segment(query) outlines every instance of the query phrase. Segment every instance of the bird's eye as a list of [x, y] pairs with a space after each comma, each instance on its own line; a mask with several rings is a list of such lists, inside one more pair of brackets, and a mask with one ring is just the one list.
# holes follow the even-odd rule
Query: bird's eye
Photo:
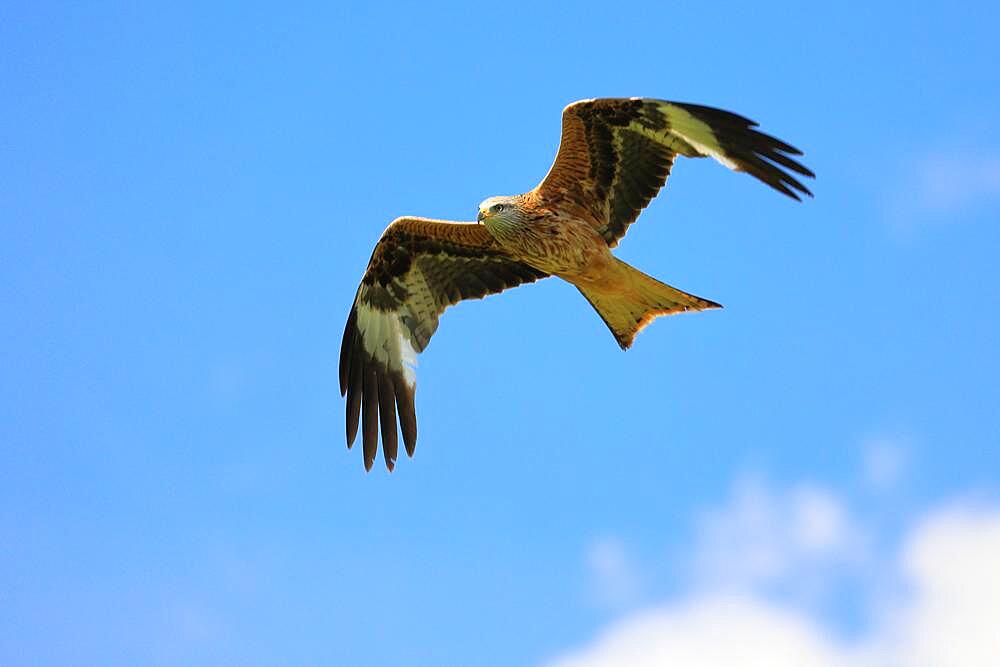
[[504, 205], [502, 204], [497, 204], [493, 206], [493, 209], [494, 213], [499, 213], [503, 211], [504, 209]]

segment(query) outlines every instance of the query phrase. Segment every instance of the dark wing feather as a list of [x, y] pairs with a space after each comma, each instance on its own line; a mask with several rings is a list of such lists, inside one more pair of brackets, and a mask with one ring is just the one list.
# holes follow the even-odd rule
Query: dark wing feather
[[461, 300], [482, 297], [527, 282], [533, 282], [547, 275], [505, 254], [483, 225], [401, 217], [388, 227], [377, 244], [360, 285], [345, 328], [340, 357], [340, 390], [347, 397], [346, 428], [348, 447], [352, 446], [361, 420], [364, 466], [370, 470], [376, 456], [380, 429], [387, 468], [392, 471], [397, 454], [397, 416], [408, 456], [413, 456], [417, 433], [414, 403], [415, 381], [412, 367], [418, 354], [424, 350], [437, 327], [440, 314], [449, 306]]
[[699, 157], [710, 156], [732, 169], [747, 172], [778, 191], [798, 200], [798, 193], [811, 195], [808, 189], [789, 172], [812, 178], [813, 173], [788, 155], [802, 155], [795, 147], [755, 130], [756, 123], [741, 116], [710, 107], [642, 98], [586, 100], [569, 105], [563, 113], [561, 142], [556, 158], [548, 174], [534, 191], [543, 205], [566, 206], [586, 212], [610, 246], [614, 247], [630, 225], [665, 184], [676, 156]]

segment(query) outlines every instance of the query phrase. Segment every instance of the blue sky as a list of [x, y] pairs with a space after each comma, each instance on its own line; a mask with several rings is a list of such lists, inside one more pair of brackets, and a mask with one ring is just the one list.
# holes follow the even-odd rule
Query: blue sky
[[[994, 3], [846, 3], [828, 5], [720, 3], [637, 8], [608, 4], [349, 5], [14, 3], [0, 22], [0, 368], [0, 661], [4, 664], [429, 664], [541, 664], [578, 654], [610, 631], [657, 609], [674, 621], [712, 594], [806, 620], [825, 641], [853, 649], [887, 643], [876, 611], [940, 572], [897, 564], [971, 543], [945, 524], [985, 536], [998, 525], [1000, 233], [1000, 60]], [[418, 369], [420, 436], [416, 458], [364, 475], [359, 451], [346, 451], [336, 366], [343, 323], [373, 245], [389, 220], [403, 214], [472, 220], [480, 199], [530, 190], [545, 173], [557, 148], [561, 107], [579, 98], [632, 94], [695, 102], [737, 111], [805, 151], [816, 197], [800, 205], [707, 160], [678, 162], [669, 185], [623, 240], [618, 255], [667, 283], [725, 304], [725, 310], [658, 320], [624, 354], [574, 288], [552, 280], [448, 310]]]

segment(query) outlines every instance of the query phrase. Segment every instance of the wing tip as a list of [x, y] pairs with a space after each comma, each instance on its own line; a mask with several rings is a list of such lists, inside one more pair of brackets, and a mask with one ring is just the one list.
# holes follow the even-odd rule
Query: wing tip
[[778, 191], [798, 201], [802, 201], [800, 194], [810, 197], [815, 195], [792, 174], [808, 178], [816, 178], [813, 171], [790, 156], [804, 156], [803, 151], [777, 138], [758, 130], [759, 124], [755, 121], [735, 113], [712, 107], [686, 103], [672, 102], [708, 125], [725, 157], [738, 165], [738, 170], [746, 172]]
[[382, 452], [387, 470], [392, 473], [398, 460], [398, 441], [397, 420], [402, 433], [405, 450], [410, 458], [414, 455], [416, 441], [416, 418], [414, 406], [415, 386], [408, 383], [401, 370], [390, 369], [367, 353], [362, 346], [355, 344], [347, 361], [349, 371], [345, 385], [347, 400], [345, 421], [347, 448], [351, 451], [360, 431], [363, 454], [363, 463], [366, 473], [371, 470], [377, 457], [380, 438]]

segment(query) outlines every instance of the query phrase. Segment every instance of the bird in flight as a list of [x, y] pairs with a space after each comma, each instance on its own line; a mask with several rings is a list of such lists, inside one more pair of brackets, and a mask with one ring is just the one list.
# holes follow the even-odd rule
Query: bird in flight
[[380, 429], [385, 463], [391, 472], [398, 454], [397, 416], [407, 454], [413, 456], [417, 435], [414, 400], [416, 355], [427, 347], [444, 309], [462, 300], [479, 298], [554, 275], [573, 284], [601, 317], [622, 349], [629, 348], [638, 332], [657, 316], [721, 307], [715, 303], [664, 284], [620, 260], [610, 252], [665, 183], [676, 156], [711, 157], [730, 169], [745, 172], [793, 199], [812, 194], [795, 176], [814, 177], [812, 172], [790, 156], [803, 155], [798, 149], [754, 129], [758, 124], [734, 113], [698, 105], [641, 98], [575, 101], [563, 110], [561, 140], [554, 163], [539, 185], [525, 194], [491, 197], [480, 203], [476, 222], [458, 222], [403, 216], [390, 223], [377, 243], [359, 287], [345, 327], [339, 363], [340, 392], [346, 396], [346, 438], [350, 449], [361, 425], [365, 470], [375, 463]]

